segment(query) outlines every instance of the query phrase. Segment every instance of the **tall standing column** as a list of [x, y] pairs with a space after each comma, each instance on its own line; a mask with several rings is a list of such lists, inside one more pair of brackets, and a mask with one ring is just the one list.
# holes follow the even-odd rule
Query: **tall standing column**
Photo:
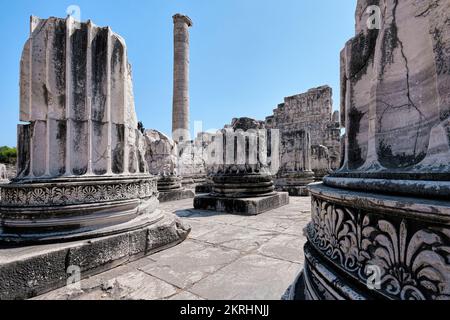
[[173, 141], [180, 142], [188, 140], [189, 134], [189, 29], [192, 25], [192, 22], [190, 18], [184, 15], [178, 14], [173, 16], [174, 28], [174, 73], [173, 96], [173, 109], [172, 132]]

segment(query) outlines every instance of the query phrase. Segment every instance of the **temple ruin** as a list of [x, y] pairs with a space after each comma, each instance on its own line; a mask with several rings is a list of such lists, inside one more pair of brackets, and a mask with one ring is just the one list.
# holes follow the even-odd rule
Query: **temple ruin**
[[[332, 88], [324, 85], [287, 98], [263, 121], [246, 117], [236, 118], [216, 132], [202, 132], [190, 138], [189, 61], [191, 18], [180, 13], [172, 16], [174, 43], [172, 137], [154, 129], [145, 129], [136, 115], [131, 68], [124, 39], [109, 28], [71, 18], [30, 18], [30, 35], [24, 46], [20, 64], [20, 123], [17, 127], [17, 172], [11, 180], [10, 164], [0, 166], [0, 300], [38, 299], [215, 299], [362, 300], [450, 300], [450, 1], [357, 0], [355, 34], [335, 59], [340, 62], [341, 94], [340, 111], [333, 111]], [[378, 6], [383, 16], [378, 29], [369, 24], [372, 6]], [[77, 288], [69, 286], [75, 273]]]
[[[274, 111], [273, 115], [266, 118], [266, 127], [280, 130], [280, 134], [288, 139], [288, 136], [299, 135], [307, 135], [309, 132], [311, 149], [310, 161], [310, 165], [301, 165], [303, 171], [313, 171], [316, 180], [320, 180], [326, 175], [339, 168], [340, 162], [340, 137], [339, 112], [333, 112], [332, 101], [332, 89], [328, 86], [324, 86], [312, 89], [305, 93], [284, 98], [284, 103], [279, 105]], [[291, 158], [287, 155], [284, 161], [281, 165], [290, 165]]]

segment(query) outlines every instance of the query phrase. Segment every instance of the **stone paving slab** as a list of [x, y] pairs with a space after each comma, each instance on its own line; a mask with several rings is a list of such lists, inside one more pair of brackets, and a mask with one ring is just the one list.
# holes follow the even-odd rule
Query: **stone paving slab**
[[303, 264], [304, 260], [303, 247], [305, 241], [301, 238], [292, 236], [290, 235], [282, 234], [273, 238], [264, 244], [258, 249], [258, 253], [270, 257], [278, 259], [287, 261], [291, 261], [295, 263]]
[[216, 300], [264, 300], [273, 299], [280, 300], [285, 291], [291, 284], [300, 270], [301, 265], [277, 259], [270, 258], [255, 254], [244, 257], [222, 269], [213, 275], [195, 285], [190, 292]]
[[292, 197], [289, 204], [284, 207], [264, 213], [256, 217], [246, 217], [193, 209], [192, 199], [178, 201], [161, 204], [161, 209], [174, 213], [185, 223], [191, 225], [192, 231], [187, 240], [175, 247], [127, 264], [81, 281], [81, 290], [70, 290], [66, 287], [45, 294], [35, 299], [93, 299], [97, 300], [114, 299], [145, 299], [196, 300], [210, 299], [229, 300], [237, 299], [256, 300], [279, 300], [295, 279], [302, 268], [303, 260], [303, 246], [306, 240], [303, 235], [303, 230], [310, 219], [310, 197], [298, 198]]
[[219, 247], [212, 246], [199, 242], [195, 242], [188, 240], [171, 250], [163, 251], [151, 257], [157, 262], [150, 263], [138, 269], [150, 275], [163, 280], [182, 289], [186, 289], [209, 275], [234, 261], [240, 257], [240, 252], [235, 250], [231, 250]]

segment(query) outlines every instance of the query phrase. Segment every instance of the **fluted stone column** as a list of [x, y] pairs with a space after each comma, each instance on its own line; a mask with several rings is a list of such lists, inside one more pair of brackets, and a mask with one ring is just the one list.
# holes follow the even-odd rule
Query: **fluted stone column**
[[18, 125], [18, 173], [11, 183], [1, 187], [0, 220], [0, 241], [31, 242], [67, 240], [96, 237], [119, 233], [151, 225], [164, 217], [158, 208], [157, 178], [150, 175], [144, 158], [145, 148], [145, 138], [138, 128], [138, 123], [135, 111], [131, 71], [124, 39], [106, 27], [99, 27], [91, 22], [78, 22], [69, 17], [65, 19], [56, 18], [42, 19], [31, 17], [31, 34], [24, 47], [21, 62], [21, 78], [20, 120], [25, 123]]
[[[450, 135], [450, 5], [450, 1], [411, 1], [389, 0], [384, 1], [358, 0], [356, 12], [356, 34], [345, 46], [341, 54], [341, 70], [342, 124], [346, 129], [343, 164], [340, 169], [324, 178], [323, 183], [311, 185], [309, 189], [312, 198], [311, 221], [304, 233], [308, 240], [304, 248], [305, 258], [303, 273], [296, 288], [297, 298], [324, 299], [450, 300]], [[378, 4], [383, 14], [381, 30], [368, 28], [373, 4]]]
[[179, 142], [189, 140], [189, 29], [192, 25], [192, 22], [189, 17], [179, 14], [173, 15], [174, 29], [174, 61], [173, 106], [172, 132], [174, 141]]

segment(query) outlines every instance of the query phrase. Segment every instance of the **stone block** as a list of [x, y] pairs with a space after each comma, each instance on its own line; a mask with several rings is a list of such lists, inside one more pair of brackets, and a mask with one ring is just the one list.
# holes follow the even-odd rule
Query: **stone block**
[[64, 286], [69, 276], [67, 269], [71, 266], [80, 267], [81, 279], [91, 276], [146, 255], [152, 254], [176, 245], [186, 239], [190, 231], [190, 227], [185, 226], [173, 214], [165, 214], [163, 220], [144, 228], [87, 241], [82, 241], [26, 247], [1, 247], [2, 253], [0, 257], [0, 300], [11, 300], [32, 298], [36, 296]]
[[235, 198], [217, 197], [209, 195], [199, 195], [194, 198], [194, 209], [209, 210], [252, 216], [260, 214], [288, 204], [289, 202], [289, 194], [281, 192], [265, 196], [250, 198]]
[[166, 202], [181, 200], [190, 198], [194, 198], [195, 194], [194, 191], [187, 189], [179, 189], [177, 190], [173, 190], [165, 192], [160, 192], [159, 194], [159, 198], [158, 198], [161, 203]]

